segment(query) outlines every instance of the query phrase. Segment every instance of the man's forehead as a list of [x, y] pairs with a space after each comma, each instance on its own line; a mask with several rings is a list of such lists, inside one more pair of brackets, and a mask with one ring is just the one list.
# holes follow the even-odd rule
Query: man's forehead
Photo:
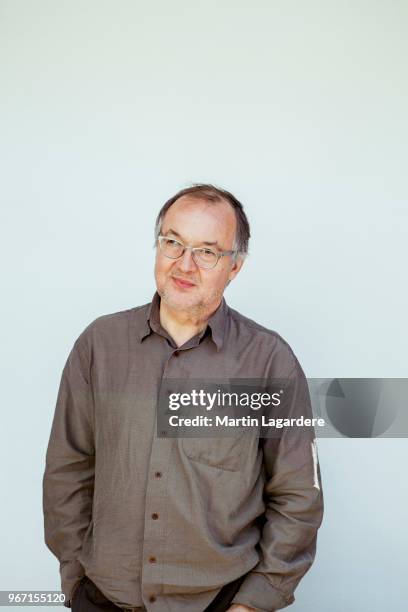
[[226, 202], [211, 202], [201, 199], [192, 198], [187, 196], [184, 196], [176, 201], [167, 211], [163, 220], [161, 232], [166, 235], [172, 229], [172, 233], [184, 241], [192, 243], [216, 243], [219, 247], [228, 249], [235, 235], [235, 214], [230, 204]]
[[230, 203], [224, 200], [212, 202], [200, 197], [194, 197], [186, 195], [177, 199], [166, 212], [162, 223], [168, 225], [171, 220], [173, 226], [175, 220], [185, 221], [200, 217], [200, 222], [204, 221], [210, 225], [216, 225], [221, 224], [223, 231], [234, 231], [236, 222], [235, 213]]

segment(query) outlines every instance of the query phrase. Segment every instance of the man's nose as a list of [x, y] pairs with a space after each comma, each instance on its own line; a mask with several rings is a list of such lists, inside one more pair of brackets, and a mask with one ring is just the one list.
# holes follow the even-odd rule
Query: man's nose
[[185, 250], [181, 258], [179, 258], [178, 262], [178, 266], [181, 271], [188, 272], [194, 271], [197, 267], [192, 256], [192, 251], [189, 249], [185, 249]]

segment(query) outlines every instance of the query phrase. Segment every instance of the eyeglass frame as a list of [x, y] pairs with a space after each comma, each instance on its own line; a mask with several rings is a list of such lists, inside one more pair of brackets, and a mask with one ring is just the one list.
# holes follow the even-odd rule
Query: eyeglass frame
[[[217, 251], [207, 248], [217, 256], [217, 259], [214, 266], [208, 267], [204, 267], [197, 262], [194, 257], [194, 252], [196, 251], [203, 250], [208, 247], [194, 247], [190, 245], [185, 245], [178, 240], [177, 239], [162, 235], [158, 235], [157, 240], [159, 244], [160, 252], [166, 257], [170, 259], [175, 260], [180, 259], [184, 254], [186, 250], [191, 250], [193, 260], [197, 266], [203, 269], [214, 269], [222, 257], [230, 255], [234, 255], [238, 253], [238, 250]], [[162, 239], [171, 240], [180, 244], [183, 248], [182, 253], [177, 257], [171, 257], [165, 254], [161, 247]]]

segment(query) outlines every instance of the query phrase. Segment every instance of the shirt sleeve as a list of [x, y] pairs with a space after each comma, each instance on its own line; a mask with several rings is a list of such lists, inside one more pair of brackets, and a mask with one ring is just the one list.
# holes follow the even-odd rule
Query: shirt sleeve
[[60, 562], [61, 589], [65, 596], [65, 606], [70, 607], [71, 596], [85, 571], [77, 558], [81, 550], [85, 533], [91, 522], [95, 464], [93, 414], [93, 405], [90, 375], [90, 362], [86, 345], [80, 336], [70, 352], [62, 373], [46, 455], [45, 470], [43, 478], [43, 505], [45, 542], [47, 546]]
[[[322, 523], [324, 505], [321, 478], [314, 427], [295, 427], [283, 427], [279, 436], [263, 438], [264, 467], [266, 480], [264, 489], [265, 509], [264, 524], [259, 545], [260, 561], [246, 577], [234, 598], [232, 603], [246, 605], [260, 612], [271, 612], [285, 607], [295, 602], [294, 591], [301, 579], [311, 566], [315, 558], [318, 529]], [[288, 378], [289, 400], [281, 416], [292, 418], [313, 418], [310, 397], [306, 378], [299, 363], [295, 357], [295, 366]]]

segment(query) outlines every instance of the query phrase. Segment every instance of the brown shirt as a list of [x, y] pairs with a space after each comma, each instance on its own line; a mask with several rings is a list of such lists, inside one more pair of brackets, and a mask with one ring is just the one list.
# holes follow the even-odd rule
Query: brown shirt
[[267, 612], [293, 603], [295, 588], [314, 561], [318, 529], [323, 517], [323, 496], [314, 436], [283, 432], [279, 439], [245, 437], [244, 446], [214, 443], [209, 439], [197, 441], [193, 438], [157, 438], [155, 419], [160, 382], [166, 378], [242, 378], [287, 377], [295, 382], [294, 404], [306, 416], [313, 416], [306, 378], [291, 348], [280, 335], [239, 314], [223, 300], [204, 330], [179, 347], [161, 326], [159, 314], [160, 298], [156, 292], [150, 304], [98, 317], [78, 337], [63, 369], [47, 451], [43, 485], [45, 542], [60, 562], [61, 588], [69, 605], [80, 578], [86, 574], [110, 601], [121, 607], [172, 612], [202, 612], [226, 583], [247, 574], [233, 601]]

